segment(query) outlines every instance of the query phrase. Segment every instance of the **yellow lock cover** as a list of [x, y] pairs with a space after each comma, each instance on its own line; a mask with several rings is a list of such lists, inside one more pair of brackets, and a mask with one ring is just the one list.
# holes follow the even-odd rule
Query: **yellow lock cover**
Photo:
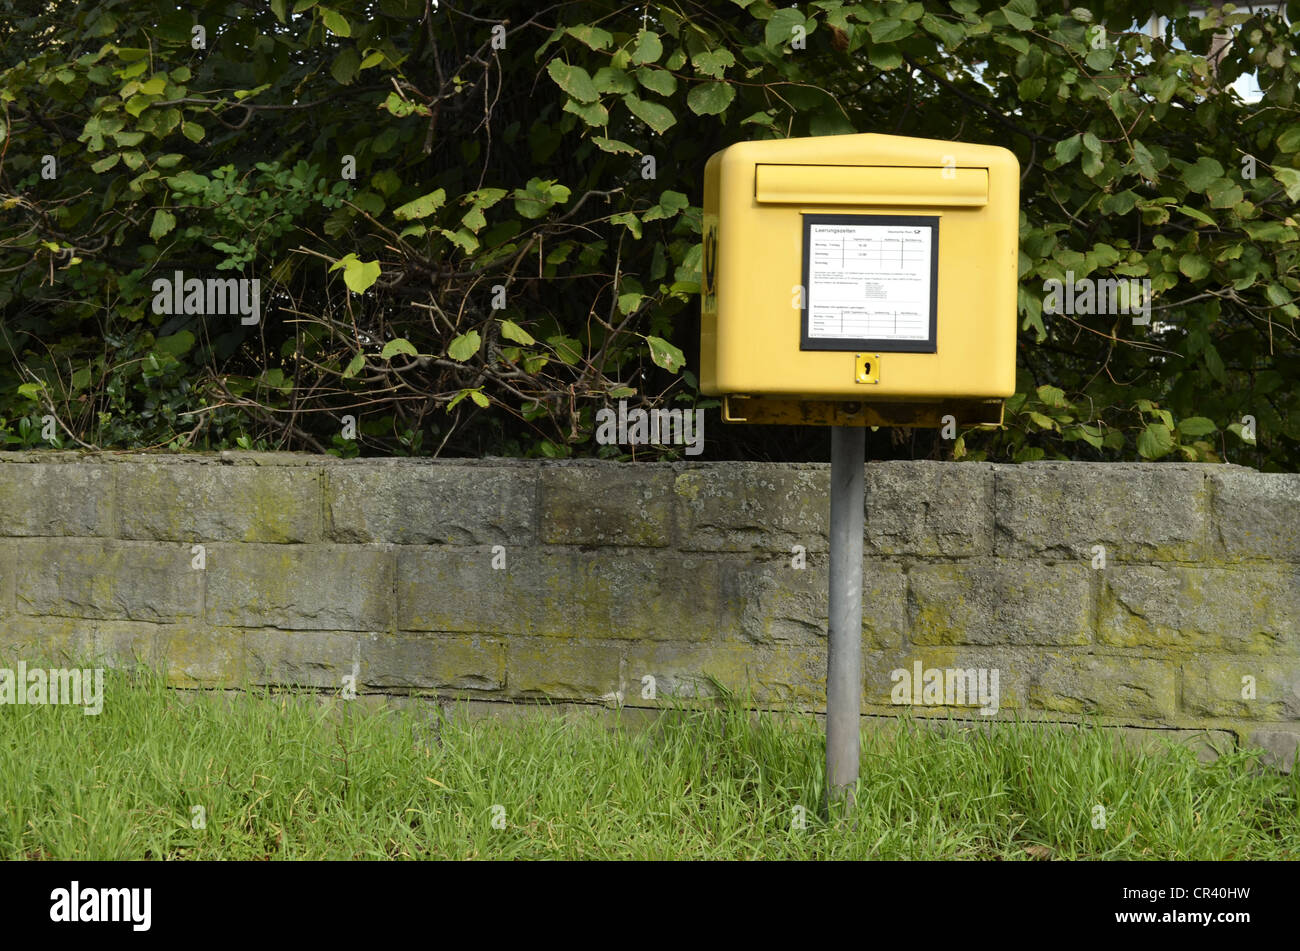
[[[1001, 147], [871, 134], [736, 143], [710, 157], [705, 167], [702, 276], [701, 391], [710, 395], [897, 402], [1007, 398], [1015, 392], [1019, 168], [1015, 155]], [[872, 356], [872, 373], [862, 374], [863, 353]]]

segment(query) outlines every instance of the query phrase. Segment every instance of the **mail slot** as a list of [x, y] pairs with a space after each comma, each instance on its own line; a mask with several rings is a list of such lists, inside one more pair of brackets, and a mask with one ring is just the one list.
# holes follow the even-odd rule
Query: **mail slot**
[[782, 203], [803, 204], [933, 206], [977, 206], [986, 204], [988, 196], [988, 174], [986, 169], [858, 166], [758, 165], [755, 174], [755, 197], [759, 204]]
[[1015, 362], [1019, 169], [1015, 155], [1000, 147], [872, 134], [740, 142], [711, 156], [705, 167], [702, 282], [701, 391], [725, 399], [724, 418], [735, 422], [797, 422], [833, 425], [936, 425], [949, 412], [961, 423], [988, 425], [1000, 423], [1002, 401], [1015, 392]]

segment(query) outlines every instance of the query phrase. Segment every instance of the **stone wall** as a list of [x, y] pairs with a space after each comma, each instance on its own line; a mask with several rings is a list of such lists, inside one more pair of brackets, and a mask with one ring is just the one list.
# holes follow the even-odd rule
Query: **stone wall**
[[[759, 703], [819, 710], [825, 697], [828, 466], [809, 464], [348, 460], [292, 454], [96, 455], [0, 452], [0, 658], [88, 657], [112, 667], [138, 660], [166, 668], [176, 686], [298, 685], [339, 691], [350, 676], [361, 694], [410, 694], [502, 701], [600, 702], [652, 707], [668, 697], [747, 689]], [[920, 668], [997, 671], [998, 717], [1073, 721], [1089, 716], [1106, 725], [1191, 732], [1271, 749], [1282, 761], [1293, 756], [1300, 733], [1300, 478], [1230, 466], [1051, 463], [1012, 465], [889, 462], [868, 464], [864, 584], [864, 713], [896, 717], [899, 683]], [[913, 705], [914, 715], [983, 719], [974, 706]]]

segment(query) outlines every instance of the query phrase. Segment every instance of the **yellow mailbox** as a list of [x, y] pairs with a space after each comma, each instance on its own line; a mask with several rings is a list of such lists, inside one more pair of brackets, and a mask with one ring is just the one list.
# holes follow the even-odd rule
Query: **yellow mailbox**
[[938, 426], [948, 413], [960, 424], [999, 425], [1004, 399], [1015, 392], [1019, 166], [1014, 154], [1000, 147], [874, 134], [741, 142], [712, 155], [705, 167], [702, 282], [701, 391], [724, 399], [724, 419], [728, 422]]

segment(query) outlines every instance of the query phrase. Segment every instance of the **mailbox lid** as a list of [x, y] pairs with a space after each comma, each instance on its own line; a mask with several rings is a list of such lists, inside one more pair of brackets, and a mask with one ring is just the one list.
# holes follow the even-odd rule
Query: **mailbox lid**
[[815, 204], [889, 206], [977, 207], [987, 204], [989, 191], [988, 170], [984, 168], [767, 164], [757, 164], [755, 174], [755, 200], [761, 204]]

